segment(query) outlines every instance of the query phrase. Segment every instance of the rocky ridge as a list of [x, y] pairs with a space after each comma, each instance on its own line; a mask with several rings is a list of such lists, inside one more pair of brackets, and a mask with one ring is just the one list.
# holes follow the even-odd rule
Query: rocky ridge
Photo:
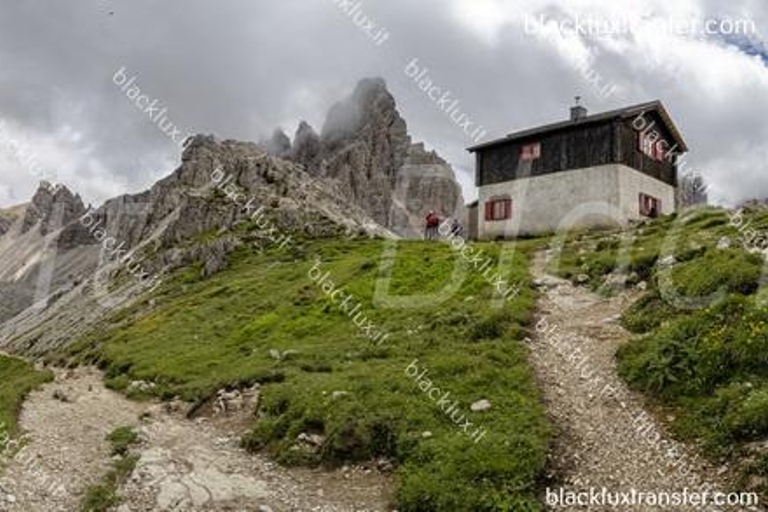
[[[5, 291], [1, 320], [8, 320], [0, 328], [0, 346], [7, 350], [25, 354], [42, 355], [69, 342], [108, 312], [131, 303], [147, 288], [130, 271], [132, 265], [153, 276], [163, 275], [179, 267], [201, 262], [207, 276], [224, 267], [229, 253], [243, 243], [269, 244], [274, 232], [292, 236], [320, 237], [329, 236], [394, 236], [369, 217], [366, 212], [345, 200], [332, 188], [308, 175], [301, 166], [268, 154], [255, 143], [219, 141], [212, 136], [198, 136], [188, 140], [179, 169], [144, 192], [111, 199], [99, 208], [86, 210], [79, 198], [61, 186], [53, 194], [50, 186], [43, 183], [26, 215], [0, 241], [0, 253], [16, 264], [0, 275], [0, 288]], [[121, 258], [111, 260], [102, 245], [109, 238], [111, 246], [123, 251]], [[65, 226], [56, 228], [50, 221], [54, 208], [64, 212]], [[57, 269], [40, 290], [41, 276], [50, 265]], [[255, 226], [242, 233], [240, 226], [254, 222], [254, 211], [258, 209], [262, 214]], [[201, 242], [198, 238], [208, 233], [216, 234], [211, 241]]]
[[300, 123], [291, 146], [286, 143], [288, 138], [278, 131], [267, 146], [273, 151], [277, 148], [278, 154], [303, 165], [310, 174], [333, 184], [340, 193], [368, 212], [375, 221], [404, 237], [421, 236], [423, 219], [428, 211], [433, 210], [443, 217], [454, 216], [463, 219], [463, 200], [461, 188], [450, 165], [434, 151], [427, 151], [423, 143], [414, 143], [408, 132], [407, 123], [398, 111], [396, 102], [382, 79], [365, 79], [360, 82], [350, 97], [332, 107], [319, 134], [306, 122]]
[[55, 230], [59, 227], [67, 225], [84, 214], [86, 209], [79, 195], [73, 194], [67, 187], [60, 185], [54, 186], [47, 182], [42, 182], [25, 212], [22, 221], [22, 233], [26, 232], [38, 225], [41, 233], [45, 235]]
[[29, 206], [0, 216], [0, 258], [13, 263], [0, 270], [0, 349], [38, 357], [69, 342], [109, 312], [132, 303], [148, 286], [135, 275], [163, 276], [175, 269], [200, 262], [205, 277], [225, 267], [229, 253], [242, 244], [255, 244], [263, 248], [274, 242], [272, 233], [284, 234], [283, 241], [292, 237], [419, 236], [425, 210], [435, 210], [445, 216], [460, 215], [462, 196], [451, 167], [435, 153], [412, 141], [394, 100], [381, 79], [368, 79], [359, 83], [352, 96], [332, 108], [320, 134], [306, 123], [300, 124], [293, 142], [280, 130], [264, 143], [221, 141], [210, 135], [193, 136], [185, 144], [179, 168], [144, 192], [115, 197], [97, 208], [86, 207], [79, 196], [64, 187], [42, 183]]

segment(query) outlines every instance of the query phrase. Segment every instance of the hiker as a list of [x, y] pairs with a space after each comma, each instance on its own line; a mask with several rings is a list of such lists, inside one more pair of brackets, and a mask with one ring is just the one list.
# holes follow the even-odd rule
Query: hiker
[[450, 231], [453, 237], [463, 238], [463, 227], [457, 218], [454, 218], [451, 225], [451, 231]]
[[426, 229], [425, 230], [425, 240], [433, 240], [437, 238], [438, 233], [438, 229], [440, 221], [438, 216], [436, 215], [434, 211], [430, 211], [427, 216], [425, 220]]

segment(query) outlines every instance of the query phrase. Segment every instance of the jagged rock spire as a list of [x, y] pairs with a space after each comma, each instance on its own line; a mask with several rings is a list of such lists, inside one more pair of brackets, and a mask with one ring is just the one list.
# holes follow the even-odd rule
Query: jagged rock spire
[[27, 208], [23, 219], [22, 232], [25, 232], [39, 224], [42, 235], [62, 228], [85, 213], [86, 209], [80, 196], [72, 193], [65, 185], [54, 185], [43, 180], [39, 186], [31, 202]]

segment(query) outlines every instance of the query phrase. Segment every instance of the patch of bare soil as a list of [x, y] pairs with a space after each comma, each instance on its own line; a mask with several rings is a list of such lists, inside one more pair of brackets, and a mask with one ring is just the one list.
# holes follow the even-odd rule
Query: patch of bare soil
[[[557, 430], [549, 461], [553, 489], [578, 492], [605, 488], [610, 492], [659, 492], [707, 491], [712, 492], [728, 489], [725, 467], [714, 467], [699, 456], [695, 449], [674, 440], [660, 421], [647, 411], [642, 396], [629, 390], [617, 374], [615, 356], [617, 349], [631, 337], [619, 324], [620, 313], [638, 297], [637, 291], [626, 291], [614, 297], [605, 298], [546, 273], [546, 254], [542, 252], [536, 256], [533, 271], [540, 294], [534, 339], [530, 343], [531, 362], [544, 395], [550, 417]], [[590, 505], [586, 507], [560, 508], [552, 506], [551, 510], [630, 510], [625, 506], [604, 506]], [[718, 510], [712, 507], [674, 507], [674, 510]], [[633, 510], [658, 510], [654, 507], [645, 506]]]
[[141, 442], [133, 452], [140, 457], [135, 471], [120, 491], [124, 499], [117, 511], [389, 511], [391, 479], [375, 470], [356, 467], [333, 472], [283, 468], [261, 456], [248, 454], [239, 447], [239, 435], [253, 413], [258, 391], [251, 390], [238, 397], [238, 410], [225, 411], [212, 407], [207, 411], [199, 411], [189, 419], [183, 404], [143, 404], [134, 402], [104, 388], [99, 371], [82, 369], [72, 372], [58, 372], [56, 381], [27, 398], [19, 423], [25, 434], [25, 448], [5, 462], [0, 484], [0, 510], [37, 512], [77, 511], [87, 486], [97, 483], [111, 466], [110, 447], [105, 437], [117, 427], [133, 425], [141, 435]]
[[117, 427], [136, 424], [145, 406], [131, 402], [104, 387], [99, 372], [89, 369], [72, 372], [57, 372], [56, 381], [29, 396], [22, 410], [19, 423], [23, 432], [22, 447], [11, 460], [4, 462], [5, 469], [0, 480], [0, 510], [39, 512], [78, 511], [83, 491], [89, 486], [94, 484], [108, 471], [110, 464], [110, 446], [105, 437]]

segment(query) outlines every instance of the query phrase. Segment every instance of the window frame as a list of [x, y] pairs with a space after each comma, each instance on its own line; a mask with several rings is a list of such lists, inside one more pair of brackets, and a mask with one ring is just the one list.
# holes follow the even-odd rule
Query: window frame
[[[512, 218], [513, 205], [511, 197], [507, 196], [494, 196], [489, 198], [485, 202], [485, 215], [484, 217], [486, 222], [492, 222], [505, 221]], [[497, 211], [501, 205], [501, 212]]]
[[[662, 213], [662, 200], [652, 195], [640, 192], [639, 197], [640, 206], [639, 209], [639, 214], [644, 217], [653, 218], [659, 217]], [[655, 207], [655, 217], [652, 213]]]
[[535, 142], [521, 146], [520, 153], [520, 157], [521, 161], [533, 161], [541, 158], [541, 142]]
[[641, 153], [652, 160], [659, 162], [665, 162], [667, 152], [665, 148], [670, 146], [665, 139], [661, 138], [654, 140], [654, 137], [646, 131], [638, 131], [638, 148]]

